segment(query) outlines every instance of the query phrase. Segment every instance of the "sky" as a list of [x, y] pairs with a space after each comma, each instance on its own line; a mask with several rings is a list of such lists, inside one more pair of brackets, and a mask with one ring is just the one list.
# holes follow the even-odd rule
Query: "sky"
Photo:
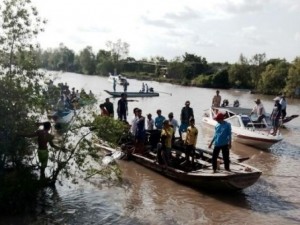
[[60, 43], [78, 53], [87, 46], [91, 46], [95, 54], [101, 49], [108, 50], [106, 44], [109, 40], [116, 43], [118, 39], [129, 44], [129, 56], [138, 60], [157, 56], [172, 60], [187, 53], [203, 57], [209, 62], [226, 62], [233, 63], [237, 62], [241, 54], [250, 59], [256, 54], [266, 53], [267, 59], [276, 58], [285, 59], [291, 63], [300, 53], [300, 0], [152, 0], [148, 1], [138, 0], [32, 0], [33, 4], [37, 7], [41, 17], [48, 21], [45, 27], [45, 32], [39, 34], [38, 41], [43, 49], [58, 48]]

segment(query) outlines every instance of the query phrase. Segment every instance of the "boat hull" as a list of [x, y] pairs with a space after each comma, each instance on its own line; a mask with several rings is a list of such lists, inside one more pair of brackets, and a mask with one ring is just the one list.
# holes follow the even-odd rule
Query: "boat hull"
[[[197, 148], [198, 158], [201, 151], [201, 155], [206, 158], [206, 164], [203, 164], [200, 168], [192, 170], [186, 171], [177, 168], [173, 166], [168, 166], [159, 164], [154, 153], [149, 152], [144, 155], [136, 154], [133, 153], [129, 154], [129, 158], [135, 162], [162, 175], [180, 183], [195, 187], [196, 188], [209, 190], [236, 191], [241, 190], [250, 186], [254, 184], [258, 180], [261, 175], [261, 171], [255, 168], [245, 164], [235, 162], [232, 159], [231, 167], [231, 171], [229, 172], [220, 168], [217, 173], [212, 173], [213, 171], [211, 166], [211, 162], [207, 162], [212, 158], [211, 152]], [[115, 152], [117, 150], [101, 145], [97, 146], [101, 148], [107, 150], [111, 152]], [[177, 146], [175, 150], [183, 149]], [[195, 161], [199, 164], [199, 159]]]
[[133, 154], [132, 159], [139, 164], [150, 169], [159, 173], [167, 177], [177, 181], [197, 188], [211, 190], [220, 190], [235, 191], [244, 189], [252, 185], [260, 178], [261, 172], [259, 171], [251, 173], [235, 174], [230, 175], [228, 172], [224, 171], [216, 174], [212, 174], [212, 170], [208, 170], [190, 172], [186, 172], [169, 167], [164, 167], [153, 161], [146, 158], [142, 156]]
[[106, 90], [105, 90], [107, 93], [114, 97], [121, 97], [121, 94], [125, 93], [127, 96], [128, 97], [155, 97], [159, 96], [159, 93], [155, 92], [114, 92]]
[[[283, 140], [283, 138], [281, 134], [277, 134], [276, 136], [270, 134], [271, 129], [265, 128], [261, 129], [253, 127], [246, 127], [243, 123], [243, 115], [233, 115], [233, 116], [226, 119], [224, 120], [226, 121], [230, 123], [231, 123], [233, 141], [243, 144], [261, 149], [268, 149], [273, 145]], [[212, 113], [210, 112], [211, 113], [206, 113], [202, 120], [203, 123], [209, 126], [214, 127], [217, 125], [217, 121], [213, 119]]]

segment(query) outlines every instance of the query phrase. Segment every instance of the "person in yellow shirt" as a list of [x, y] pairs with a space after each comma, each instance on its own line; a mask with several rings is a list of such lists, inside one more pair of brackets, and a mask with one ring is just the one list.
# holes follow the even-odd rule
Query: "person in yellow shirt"
[[166, 165], [170, 165], [171, 156], [172, 140], [173, 135], [174, 131], [172, 127], [170, 126], [169, 121], [170, 120], [164, 120], [163, 123], [163, 127], [161, 131], [161, 142], [162, 146], [160, 150], [159, 152], [158, 150], [158, 158], [162, 157], [163, 161]]
[[189, 127], [187, 128], [186, 137], [185, 141], [184, 142], [186, 150], [185, 155], [186, 153], [186, 161], [189, 165], [190, 161], [190, 155], [192, 158], [192, 167], [194, 164], [195, 150], [197, 141], [198, 131], [198, 130], [195, 126], [195, 122], [194, 118], [191, 118], [189, 121]]

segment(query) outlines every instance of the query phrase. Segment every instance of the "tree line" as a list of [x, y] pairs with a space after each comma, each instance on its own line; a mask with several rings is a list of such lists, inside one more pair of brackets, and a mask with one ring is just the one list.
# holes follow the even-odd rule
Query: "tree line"
[[169, 61], [160, 56], [145, 58], [138, 60], [128, 56], [129, 50], [129, 44], [119, 39], [115, 43], [110, 41], [106, 43], [107, 50], [101, 49], [95, 54], [92, 47], [88, 46], [82, 50], [78, 54], [61, 43], [58, 48], [38, 51], [39, 66], [49, 70], [59, 70], [84, 74], [106, 76], [110, 72], [119, 71], [117, 72], [142, 79], [153, 79], [178, 83], [184, 85], [191, 85], [200, 87], [215, 88], [234, 88], [249, 89], [264, 94], [276, 95], [284, 92], [288, 97], [299, 97], [300, 93], [300, 58], [296, 57], [291, 63], [279, 58], [267, 59], [266, 53], [256, 54], [250, 58], [246, 58], [243, 54], [240, 55], [238, 61], [232, 64], [228, 63], [211, 63], [207, 62], [206, 58], [190, 53], [186, 53]]

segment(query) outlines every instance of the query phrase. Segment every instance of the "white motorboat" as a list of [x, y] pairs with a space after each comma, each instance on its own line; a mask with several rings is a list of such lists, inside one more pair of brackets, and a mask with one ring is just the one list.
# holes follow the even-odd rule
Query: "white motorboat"
[[275, 136], [271, 134], [272, 128], [269, 122], [269, 118], [268, 117], [262, 120], [262, 122], [260, 123], [253, 122], [250, 116], [251, 110], [243, 108], [235, 107], [222, 107], [220, 108], [211, 108], [205, 111], [202, 121], [203, 123], [212, 126], [216, 126], [217, 122], [214, 118], [218, 112], [223, 113], [225, 118], [224, 120], [230, 123], [232, 128], [232, 136], [234, 141], [261, 149], [268, 149], [274, 144], [284, 139], [283, 138], [279, 131]]

